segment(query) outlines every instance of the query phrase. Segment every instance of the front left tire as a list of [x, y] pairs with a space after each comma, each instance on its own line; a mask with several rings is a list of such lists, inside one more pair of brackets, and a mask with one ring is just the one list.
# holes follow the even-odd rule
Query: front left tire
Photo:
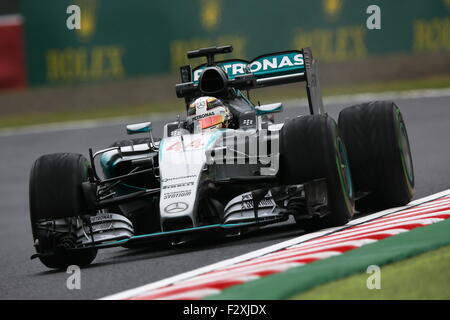
[[280, 178], [283, 185], [301, 184], [325, 177], [327, 186], [329, 214], [319, 218], [315, 216], [307, 219], [298, 219], [294, 216], [299, 226], [309, 231], [328, 227], [344, 225], [351, 219], [354, 213], [354, 198], [352, 182], [345, 146], [335, 122], [332, 118], [326, 115], [307, 115], [292, 119], [285, 123], [280, 133]]

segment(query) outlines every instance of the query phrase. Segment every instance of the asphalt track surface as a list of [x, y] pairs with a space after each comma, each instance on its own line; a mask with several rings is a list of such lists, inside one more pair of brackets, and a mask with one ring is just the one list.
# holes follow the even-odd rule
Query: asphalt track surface
[[[88, 147], [92, 147], [96, 150], [104, 148], [114, 141], [126, 138], [124, 125], [111, 124], [92, 128], [61, 130], [54, 130], [47, 132], [0, 135], [0, 299], [95, 299], [152, 282], [271, 245], [301, 235], [302, 231], [290, 225], [274, 225], [243, 237], [181, 247], [167, 247], [160, 250], [149, 248], [130, 250], [121, 247], [101, 250], [93, 264], [81, 270], [81, 290], [68, 290], [65, 284], [69, 275], [63, 271], [49, 270], [38, 261], [29, 259], [34, 252], [28, 213], [28, 185], [29, 171], [34, 160], [42, 154], [58, 152], [73, 152], [87, 155]], [[413, 157], [416, 182], [416, 199], [450, 188], [450, 97], [429, 98], [399, 99], [395, 100], [402, 111], [407, 125]], [[280, 119], [306, 113], [306, 108], [295, 107], [286, 109]], [[327, 112], [336, 119], [339, 111], [349, 104], [327, 105]], [[153, 121], [155, 136], [161, 136], [163, 124], [171, 119]]]

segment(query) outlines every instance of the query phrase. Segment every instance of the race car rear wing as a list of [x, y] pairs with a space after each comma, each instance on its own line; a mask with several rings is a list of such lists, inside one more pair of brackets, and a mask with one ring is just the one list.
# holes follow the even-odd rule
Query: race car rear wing
[[318, 76], [317, 61], [313, 59], [310, 48], [306, 48], [299, 50], [286, 51], [262, 55], [250, 61], [238, 59], [233, 59], [214, 62], [214, 54], [228, 53], [232, 51], [232, 46], [226, 46], [222, 47], [216, 47], [206, 48], [188, 52], [188, 57], [191, 58], [205, 56], [208, 62], [193, 69], [188, 65], [180, 68], [181, 77], [182, 83], [176, 86], [177, 97], [185, 97], [187, 101], [206, 92], [202, 92], [200, 82], [205, 70], [219, 67], [227, 79], [226, 86], [238, 89], [248, 90], [305, 81], [310, 113], [313, 114], [319, 114], [324, 113], [320, 86]]

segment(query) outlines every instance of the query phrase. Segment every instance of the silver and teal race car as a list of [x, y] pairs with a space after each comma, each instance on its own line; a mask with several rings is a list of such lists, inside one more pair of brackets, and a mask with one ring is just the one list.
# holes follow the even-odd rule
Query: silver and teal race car
[[[30, 215], [36, 256], [49, 268], [64, 268], [70, 265], [88, 266], [94, 259], [98, 249], [117, 246], [134, 247], [156, 242], [178, 244], [213, 236], [233, 236], [294, 217], [297, 227], [307, 231], [347, 224], [356, 210], [364, 211], [404, 205], [412, 199], [414, 184], [414, 175], [406, 127], [399, 109], [392, 101], [374, 101], [342, 109], [337, 122], [324, 111], [320, 89], [317, 66], [309, 48], [262, 55], [250, 61], [233, 59], [215, 62], [215, 55], [233, 51], [231, 46], [205, 48], [188, 52], [188, 58], [206, 57], [207, 62], [193, 69], [189, 65], [180, 68], [182, 82], [175, 87], [177, 96], [184, 99], [186, 110], [194, 99], [207, 96], [215, 97], [225, 103], [233, 115], [233, 121], [227, 129], [201, 131], [185, 118], [165, 124], [162, 139], [154, 139], [151, 122], [128, 125], [126, 131], [143, 137], [116, 142], [106, 149], [94, 152], [90, 148], [88, 159], [81, 154], [65, 153], [43, 155], [35, 161], [30, 174]], [[282, 111], [282, 102], [256, 106], [247, 94], [251, 89], [305, 81], [310, 114], [300, 115], [283, 123], [274, 123], [271, 114]]]

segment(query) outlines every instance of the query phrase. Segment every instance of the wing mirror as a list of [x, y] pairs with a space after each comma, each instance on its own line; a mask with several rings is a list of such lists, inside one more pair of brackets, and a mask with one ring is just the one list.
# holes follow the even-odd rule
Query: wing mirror
[[152, 147], [157, 149], [159, 147], [155, 143], [152, 133], [152, 123], [150, 122], [142, 122], [144, 123], [131, 124], [126, 126], [127, 133], [131, 135], [133, 134], [144, 133], [148, 133], [150, 139], [149, 146], [151, 141], [151, 143]]
[[277, 103], [269, 104], [257, 106], [255, 108], [257, 117], [258, 116], [260, 116], [274, 113], [278, 113], [282, 111], [283, 109], [282, 103], [281, 102]]
[[143, 122], [145, 123], [131, 124], [126, 126], [127, 133], [131, 135], [134, 134], [151, 132], [152, 130], [152, 126], [151, 122]]

